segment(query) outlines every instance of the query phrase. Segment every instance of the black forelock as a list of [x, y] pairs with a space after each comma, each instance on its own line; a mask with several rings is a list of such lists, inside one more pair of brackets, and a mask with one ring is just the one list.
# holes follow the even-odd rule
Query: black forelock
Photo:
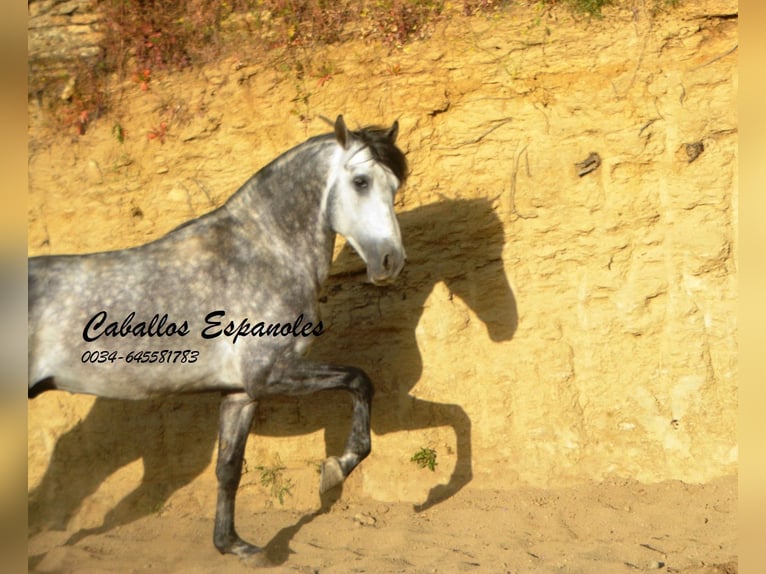
[[407, 160], [404, 154], [390, 139], [388, 133], [390, 129], [378, 126], [369, 126], [354, 130], [350, 130], [350, 135], [357, 139], [369, 148], [374, 160], [390, 169], [403, 186], [407, 178], [408, 174], [408, 167]]

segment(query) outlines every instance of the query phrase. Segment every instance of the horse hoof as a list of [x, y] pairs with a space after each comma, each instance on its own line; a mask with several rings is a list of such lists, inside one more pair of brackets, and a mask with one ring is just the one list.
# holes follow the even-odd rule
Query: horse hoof
[[242, 558], [254, 556], [262, 553], [263, 549], [257, 546], [242, 541], [230, 549], [230, 553], [234, 554]]
[[320, 488], [320, 494], [322, 494], [342, 483], [344, 479], [344, 475], [341, 466], [337, 457], [331, 457], [322, 462]]
[[241, 563], [250, 567], [266, 567], [273, 566], [266, 552], [261, 548], [252, 545], [246, 544], [247, 548], [242, 549], [238, 552], [234, 552], [238, 557]]
[[255, 545], [249, 543], [237, 537], [236, 539], [227, 543], [216, 543], [215, 545], [221, 554], [232, 554], [242, 558], [256, 556], [263, 553], [263, 549]]

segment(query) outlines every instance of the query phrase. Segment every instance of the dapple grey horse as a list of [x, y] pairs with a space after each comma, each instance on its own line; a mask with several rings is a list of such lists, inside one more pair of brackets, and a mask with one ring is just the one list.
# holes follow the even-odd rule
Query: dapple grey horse
[[176, 393], [222, 392], [217, 466], [218, 494], [213, 542], [220, 552], [243, 556], [260, 552], [260, 548], [241, 539], [234, 528], [235, 500], [242, 469], [245, 446], [259, 397], [278, 394], [299, 395], [327, 389], [345, 389], [351, 393], [353, 406], [352, 428], [343, 454], [323, 461], [319, 491], [323, 493], [341, 483], [370, 452], [370, 412], [373, 388], [368, 376], [359, 368], [309, 362], [303, 358], [312, 340], [326, 330], [319, 316], [317, 295], [329, 272], [337, 232], [344, 236], [366, 263], [369, 281], [384, 285], [396, 279], [406, 260], [399, 226], [393, 207], [394, 195], [407, 177], [407, 159], [395, 145], [399, 122], [387, 129], [373, 126], [351, 131], [339, 115], [330, 134], [313, 137], [262, 168], [219, 208], [177, 228], [160, 239], [141, 246], [112, 252], [34, 257], [28, 261], [29, 397], [54, 389], [120, 399], [140, 399]]

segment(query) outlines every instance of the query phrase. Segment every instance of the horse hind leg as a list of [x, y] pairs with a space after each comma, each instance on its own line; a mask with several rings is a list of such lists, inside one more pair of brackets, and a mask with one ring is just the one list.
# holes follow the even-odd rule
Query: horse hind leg
[[237, 534], [234, 523], [236, 494], [240, 482], [246, 443], [254, 416], [257, 403], [244, 393], [225, 395], [221, 404], [220, 415], [219, 446], [216, 470], [218, 482], [218, 491], [214, 532], [214, 543], [219, 552], [235, 554], [241, 557], [251, 556], [261, 552], [261, 548], [245, 541]]

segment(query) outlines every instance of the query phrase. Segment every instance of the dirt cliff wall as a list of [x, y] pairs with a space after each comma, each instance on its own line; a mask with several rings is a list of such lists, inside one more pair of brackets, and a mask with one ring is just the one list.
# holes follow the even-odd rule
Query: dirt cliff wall
[[96, 65], [103, 52], [100, 47], [103, 31], [103, 18], [97, 9], [97, 3], [93, 0], [28, 0], [28, 90], [37, 96], [63, 79], [69, 79], [80, 65]]
[[[372, 454], [344, 486], [346, 495], [421, 503], [469, 487], [487, 489], [561, 485], [616, 476], [651, 482], [673, 479], [699, 483], [737, 471], [736, 443], [737, 3], [729, 0], [707, 0], [652, 17], [644, 10], [610, 9], [603, 20], [578, 21], [558, 10], [535, 23], [535, 13], [521, 8], [499, 18], [457, 17], [439, 26], [433, 38], [389, 53], [376, 45], [345, 44], [300, 55], [280, 53], [257, 59], [243, 52], [204, 70], [152, 79], [146, 92], [129, 82], [115, 88], [115, 112], [89, 125], [85, 135], [53, 131], [39, 107], [30, 106], [29, 255], [116, 249], [148, 241], [222, 203], [255, 170], [287, 148], [327, 128], [319, 117], [342, 113], [354, 124], [401, 122], [400, 144], [408, 155], [413, 175], [396, 203], [410, 260], [398, 284], [384, 290], [363, 283], [362, 262], [341, 243], [323, 306], [328, 328], [312, 355], [364, 367], [376, 383]], [[128, 403], [48, 392], [29, 403], [29, 486], [50, 521], [74, 517], [84, 527], [177, 503], [193, 511], [212, 513], [217, 402], [213, 396]], [[272, 501], [257, 466], [283, 466], [282, 477], [295, 485], [284, 503], [306, 508], [316, 501], [316, 462], [343, 447], [351, 406], [342, 394], [263, 401], [248, 446], [241, 504], [259, 506]], [[420, 470], [409, 458], [423, 446], [438, 452], [436, 472]], [[574, 165], [597, 153], [594, 171]]]

